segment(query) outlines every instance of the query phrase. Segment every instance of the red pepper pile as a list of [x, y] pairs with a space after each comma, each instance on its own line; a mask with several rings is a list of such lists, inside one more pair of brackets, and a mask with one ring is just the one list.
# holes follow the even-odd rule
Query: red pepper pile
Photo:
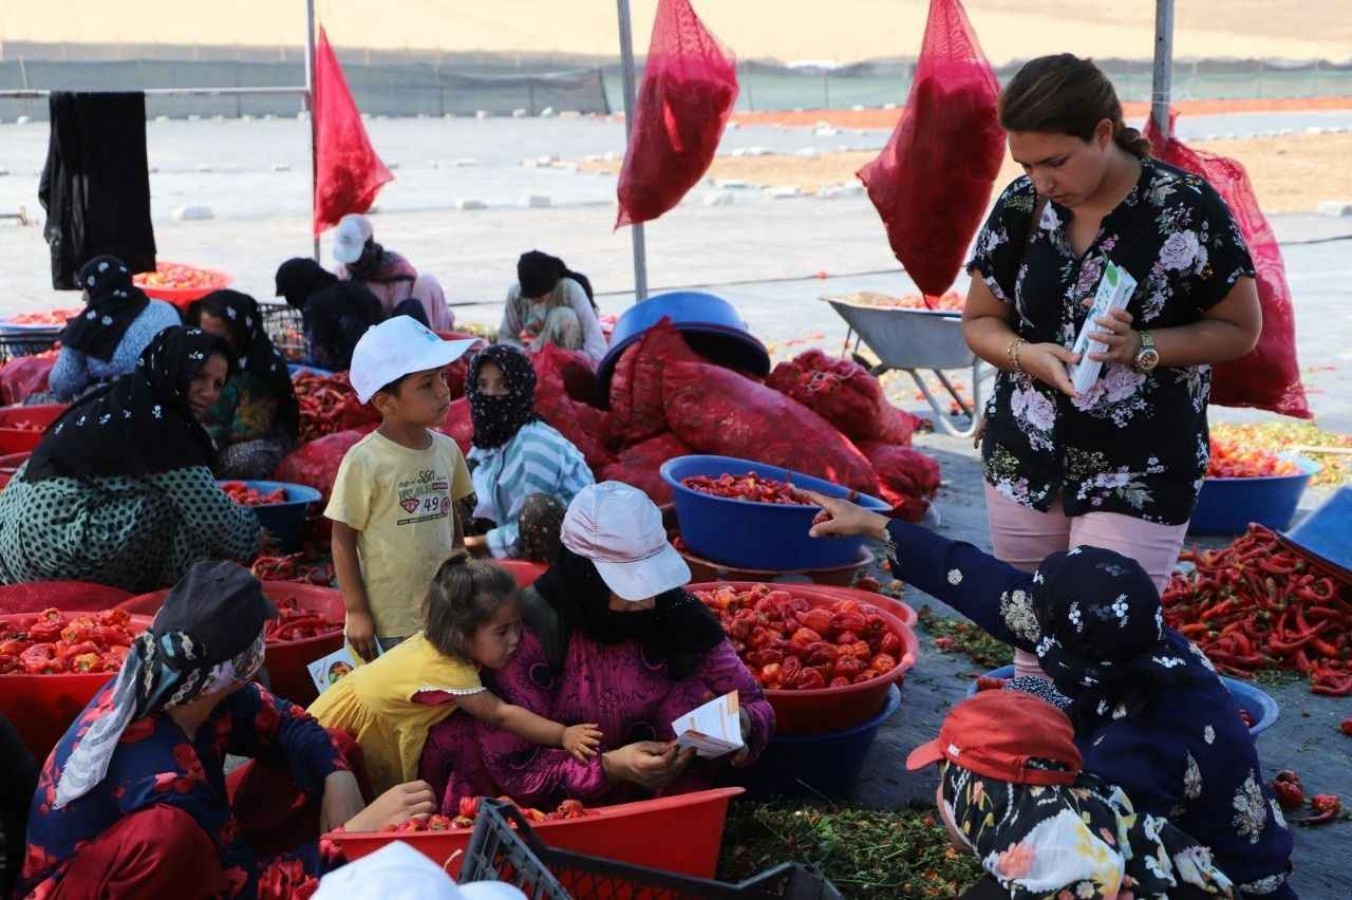
[[234, 503], [244, 506], [264, 506], [286, 503], [285, 489], [280, 488], [264, 493], [256, 489], [249, 487], [246, 483], [238, 481], [220, 482], [220, 489], [227, 494]]
[[1352, 590], [1285, 549], [1272, 531], [1255, 524], [1229, 547], [1218, 551], [1185, 551], [1179, 558], [1196, 566], [1193, 572], [1176, 574], [1162, 596], [1167, 623], [1198, 644], [1221, 672], [1244, 679], [1263, 669], [1294, 669], [1309, 677], [1312, 692], [1332, 696], [1352, 696]]
[[69, 318], [80, 314], [81, 309], [57, 309], [45, 312], [38, 312], [22, 313], [11, 316], [4, 320], [6, 324], [15, 325], [41, 325], [64, 326]]
[[790, 484], [752, 473], [740, 476], [724, 474], [715, 478], [711, 476], [692, 476], [682, 479], [682, 484], [689, 489], [716, 497], [782, 505], [806, 505], [797, 499]]
[[1299, 474], [1300, 468], [1295, 462], [1279, 458], [1273, 451], [1257, 446], [1245, 444], [1237, 440], [1220, 438], [1213, 435], [1210, 440], [1210, 455], [1206, 477], [1215, 478], [1244, 478]]
[[284, 581], [302, 583], [325, 587], [331, 586], [335, 578], [332, 563], [317, 561], [304, 551], [292, 554], [280, 556], [260, 556], [254, 562], [251, 568], [252, 575], [260, 581]]
[[119, 671], [135, 635], [129, 629], [130, 615], [121, 609], [68, 616], [55, 609], [48, 609], [36, 615], [13, 620], [0, 625], [0, 674], [106, 673]]
[[299, 441], [303, 444], [334, 433], [366, 424], [378, 424], [381, 418], [377, 412], [359, 402], [346, 373], [322, 376], [309, 372], [302, 372], [293, 378], [293, 385], [300, 409]]
[[[1305, 795], [1300, 778], [1293, 770], [1283, 770], [1277, 774], [1270, 787], [1280, 806], [1285, 810], [1292, 811], [1298, 810], [1305, 806]], [[1326, 824], [1335, 820], [1342, 814], [1342, 805], [1340, 797], [1334, 794], [1315, 794], [1309, 800], [1311, 815], [1294, 820], [1295, 824], [1310, 826]]]
[[874, 607], [845, 598], [826, 606], [814, 606], [805, 599], [760, 583], [741, 592], [728, 585], [711, 591], [696, 592], [696, 596], [718, 616], [736, 651], [762, 687], [773, 690], [808, 690], [862, 683], [894, 671], [905, 649], [901, 637], [890, 629]]
[[265, 641], [269, 643], [301, 640], [330, 635], [343, 629], [343, 621], [336, 622], [317, 613], [301, 609], [295, 599], [286, 601], [276, 602], [279, 616], [268, 621], [265, 627]]
[[[462, 797], [458, 803], [458, 814], [454, 817], [442, 814], [436, 814], [420, 819], [411, 819], [399, 825], [384, 828], [381, 832], [404, 833], [416, 833], [458, 830], [472, 828], [480, 810], [483, 797]], [[509, 797], [496, 798], [518, 809], [526, 820], [532, 824], [585, 818], [588, 814], [581, 801], [572, 799], [564, 800], [555, 811], [547, 814], [537, 809], [521, 806]]]

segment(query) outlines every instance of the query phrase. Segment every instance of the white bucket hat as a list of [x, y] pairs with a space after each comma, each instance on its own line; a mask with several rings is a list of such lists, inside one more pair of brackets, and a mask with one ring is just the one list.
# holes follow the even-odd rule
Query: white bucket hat
[[685, 585], [691, 580], [690, 568], [667, 539], [660, 510], [645, 493], [620, 482], [610, 481], [584, 487], [570, 504], [563, 521], [561, 539], [564, 546], [593, 563], [607, 586], [625, 601], [639, 602]]

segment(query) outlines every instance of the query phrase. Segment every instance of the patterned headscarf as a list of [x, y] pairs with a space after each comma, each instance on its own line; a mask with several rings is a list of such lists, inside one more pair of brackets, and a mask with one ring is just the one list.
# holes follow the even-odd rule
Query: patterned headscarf
[[255, 376], [254, 385], [266, 385], [267, 393], [276, 400], [276, 422], [283, 434], [295, 441], [299, 431], [299, 408], [287, 362], [267, 334], [259, 305], [254, 298], [241, 292], [226, 289], [212, 292], [195, 304], [192, 313], [195, 325], [200, 325], [201, 314], [206, 313], [226, 322], [235, 352], [236, 365], [241, 376]]
[[234, 369], [233, 355], [225, 340], [197, 329], [178, 326], [160, 332], [142, 354], [135, 371], [83, 397], [50, 426], [31, 456], [25, 476], [29, 482], [58, 477], [81, 478], [113, 476], [135, 477], [183, 468], [212, 465], [217, 452], [209, 435], [194, 416], [188, 398], [191, 383], [213, 354], [226, 358], [230, 372]]
[[[504, 445], [513, 439], [523, 426], [537, 419], [534, 409], [536, 374], [528, 357], [518, 349], [507, 345], [494, 344], [473, 357], [468, 373], [467, 393], [474, 425], [473, 446], [483, 449], [493, 449]], [[507, 394], [502, 396], [487, 396], [479, 390], [478, 379], [484, 363], [492, 362], [502, 371]]]
[[1068, 896], [1090, 900], [1107, 900], [1121, 896], [1167, 900], [1170, 891], [1183, 882], [1215, 896], [1234, 896], [1230, 880], [1212, 865], [1209, 851], [1162, 818], [1136, 814], [1126, 793], [1084, 772], [1068, 787], [1025, 785], [994, 780], [945, 761], [942, 772], [942, 800], [945, 812], [976, 857], [1014, 900]]
[[78, 285], [86, 291], [88, 298], [86, 309], [80, 314], [69, 319], [61, 335], [61, 345], [106, 362], [111, 359], [129, 327], [150, 302], [145, 294], [133, 284], [130, 269], [116, 257], [105, 255], [92, 259], [81, 268], [78, 274]]
[[1050, 555], [1034, 574], [1031, 603], [1041, 635], [1035, 649], [1040, 664], [1060, 692], [1073, 700], [1071, 715], [1079, 729], [1123, 707], [1128, 714], [1136, 714], [1163, 690], [1206, 677], [1204, 663], [1181, 635], [1165, 626], [1159, 594], [1151, 578], [1137, 562], [1113, 551], [1090, 546]]
[[58, 778], [55, 807], [61, 807], [89, 792], [103, 780], [122, 734], [131, 722], [179, 707], [205, 694], [222, 691], [253, 678], [263, 665], [265, 654], [264, 621], [276, 612], [263, 595], [259, 583], [246, 570], [232, 563], [198, 562], [171, 591], [151, 628], [135, 638], [112, 689], [108, 702], [83, 736], [79, 737]]

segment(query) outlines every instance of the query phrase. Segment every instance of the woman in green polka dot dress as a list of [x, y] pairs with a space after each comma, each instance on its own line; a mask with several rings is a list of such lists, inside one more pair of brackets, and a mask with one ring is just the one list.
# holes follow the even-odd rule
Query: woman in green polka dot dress
[[248, 560], [258, 550], [262, 533], [254, 511], [235, 505], [218, 487], [211, 472], [217, 449], [200, 422], [216, 401], [234, 363], [224, 340], [192, 328], [172, 327], [156, 336], [139, 360], [136, 371], [86, 396], [51, 425], [28, 461], [0, 494], [0, 583], [11, 584], [55, 580], [78, 580], [100, 583], [140, 592], [176, 583], [195, 561], [206, 559]]

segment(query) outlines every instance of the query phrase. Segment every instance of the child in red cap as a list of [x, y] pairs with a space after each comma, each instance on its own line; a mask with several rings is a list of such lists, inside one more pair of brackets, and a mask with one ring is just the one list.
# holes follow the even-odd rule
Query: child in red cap
[[1033, 695], [989, 690], [960, 702], [948, 714], [936, 739], [913, 750], [906, 763], [912, 771], [938, 762], [942, 769], [936, 800], [956, 849], [977, 855], [988, 874], [963, 895], [966, 899], [1010, 897], [1014, 900], [1128, 900], [1233, 897], [1232, 883], [1212, 864], [1210, 852], [1161, 818], [1136, 814], [1126, 794], [1083, 771], [1070, 720], [1058, 709]]

